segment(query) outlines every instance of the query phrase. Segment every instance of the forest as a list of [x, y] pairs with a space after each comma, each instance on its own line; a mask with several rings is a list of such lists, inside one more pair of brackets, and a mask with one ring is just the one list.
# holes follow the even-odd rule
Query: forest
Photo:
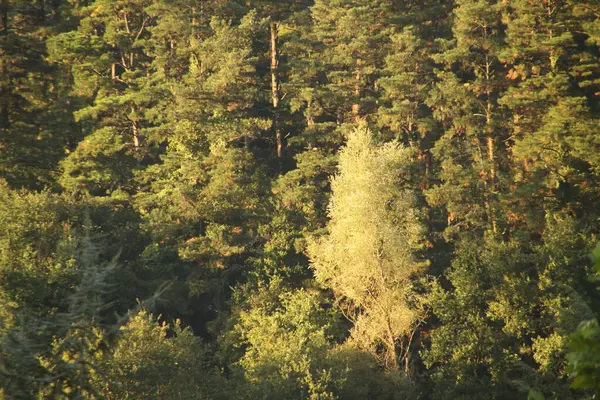
[[600, 0], [0, 0], [0, 399], [249, 399], [550, 400], [591, 399], [600, 394], [600, 57]]

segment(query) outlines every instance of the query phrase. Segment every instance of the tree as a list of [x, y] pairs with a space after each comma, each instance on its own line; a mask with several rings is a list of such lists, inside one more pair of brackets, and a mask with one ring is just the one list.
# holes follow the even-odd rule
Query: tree
[[288, 398], [332, 398], [333, 385], [331, 371], [324, 364], [324, 356], [331, 347], [332, 324], [336, 321], [334, 310], [321, 308], [322, 299], [317, 291], [293, 290], [284, 290], [281, 280], [273, 279], [268, 286], [260, 287], [257, 292], [250, 297], [247, 305], [240, 312], [235, 329], [236, 334], [240, 336], [235, 345], [248, 347], [238, 362], [248, 382], [257, 395], [270, 393], [269, 397]]
[[391, 2], [378, 0], [362, 2], [334, 0], [317, 0], [312, 8], [313, 26], [312, 33], [319, 42], [319, 50], [320, 64], [326, 77], [321, 104], [327, 108], [328, 119], [335, 121], [337, 124], [357, 122], [375, 111], [374, 104], [377, 98], [377, 91], [374, 86], [389, 40], [389, 36], [393, 29], [390, 23]]
[[287, 152], [287, 134], [283, 131], [285, 121], [281, 120], [285, 111], [283, 107], [282, 83], [285, 77], [282, 73], [286, 69], [282, 62], [282, 39], [280, 31], [289, 29], [287, 22], [294, 17], [295, 13], [300, 12], [308, 7], [312, 2], [305, 0], [286, 0], [282, 1], [264, 0], [253, 0], [248, 2], [249, 6], [254, 8], [260, 15], [268, 18], [268, 29], [269, 33], [268, 38], [269, 43], [268, 48], [268, 62], [271, 99], [271, 129], [275, 143], [275, 153], [278, 158], [284, 157]]
[[55, 18], [47, 18], [49, 9], [44, 7], [44, 1], [27, 2], [3, 0], [0, 4], [0, 152], [2, 156], [0, 160], [0, 177], [5, 180], [13, 187], [22, 187], [40, 189], [52, 185], [57, 164], [64, 155], [69, 136], [75, 131], [71, 114], [73, 110], [65, 89], [66, 85], [57, 67], [48, 61], [44, 38], [54, 32], [50, 27]]
[[583, 239], [573, 218], [561, 213], [548, 215], [542, 239], [538, 244], [527, 231], [521, 231], [508, 241], [487, 238], [480, 242], [461, 243], [450, 268], [446, 270], [444, 278], [450, 285], [437, 284], [430, 298], [433, 312], [440, 322], [430, 333], [431, 343], [423, 358], [434, 382], [434, 396], [449, 399], [459, 398], [488, 399], [490, 395], [502, 398], [525, 396], [529, 389], [533, 389], [545, 395], [568, 399], [578, 397], [567, 385], [565, 353], [569, 335], [581, 320], [594, 315], [585, 300], [590, 296], [583, 275], [581, 251]]
[[104, 354], [99, 362], [103, 372], [94, 383], [99, 393], [107, 397], [119, 399], [135, 398], [178, 399], [193, 399], [204, 398], [225, 399], [228, 392], [219, 379], [216, 372], [207, 361], [207, 350], [189, 328], [182, 328], [180, 321], [175, 321], [173, 325], [161, 322], [143, 309], [131, 317], [127, 324], [121, 327], [117, 342]]
[[153, 110], [162, 106], [170, 94], [166, 89], [150, 78], [151, 60], [144, 45], [149, 37], [149, 27], [155, 20], [146, 10], [152, 2], [148, 0], [118, 2], [98, 0], [81, 10], [82, 17], [77, 30], [58, 35], [49, 43], [53, 60], [69, 65], [74, 75], [75, 88], [89, 99], [90, 103], [76, 111], [75, 116], [86, 128], [86, 137], [62, 163], [63, 173], [61, 179], [61, 185], [71, 193], [90, 193], [96, 196], [109, 195], [118, 190], [132, 191], [131, 183], [132, 173], [145, 158], [151, 158], [151, 149], [146, 139], [151, 128], [161, 124], [163, 114]]
[[[591, 320], [582, 321], [575, 332], [571, 335], [569, 345], [569, 351], [567, 354], [569, 377], [573, 380], [572, 387], [586, 389], [591, 389], [597, 396], [600, 392], [600, 372], [598, 369], [600, 357], [600, 328], [597, 319], [589, 319]], [[600, 242], [590, 255], [593, 264], [590, 279], [596, 280], [600, 271]]]
[[416, 390], [405, 380], [384, 375], [373, 356], [350, 345], [337, 343], [344, 334], [345, 324], [340, 318], [339, 312], [333, 308], [328, 296], [321, 291], [313, 288], [296, 289], [285, 285], [284, 281], [274, 277], [269, 283], [259, 283], [258, 288], [252, 290], [250, 284], [239, 287], [234, 296], [240, 303], [235, 304], [233, 316], [234, 328], [220, 339], [223, 348], [230, 356], [236, 352], [242, 354], [238, 360], [230, 363], [232, 380], [237, 383], [240, 398], [338, 399], [362, 399], [366, 398], [399, 399], [415, 398]]
[[102, 328], [102, 315], [110, 306], [107, 299], [110, 291], [109, 278], [117, 266], [115, 259], [105, 263], [99, 259], [99, 250], [93, 243], [90, 237], [86, 236], [83, 240], [75, 258], [77, 267], [75, 283], [75, 287], [61, 299], [68, 306], [58, 314], [52, 304], [43, 305], [37, 312], [40, 317], [24, 309], [16, 308], [12, 310], [15, 321], [9, 329], [0, 336], [0, 384], [9, 397], [60, 397], [67, 398], [96, 397], [98, 393], [92, 383], [99, 372], [97, 364], [105, 339], [105, 332]]
[[[591, 91], [597, 92], [598, 85], [593, 79], [600, 71], [596, 57], [591, 55], [596, 51], [586, 44], [583, 25], [588, 26], [596, 17], [590, 15], [592, 8], [584, 8], [588, 11], [582, 14], [575, 2], [550, 1], [541, 3], [530, 3], [526, 1], [516, 1], [506, 13], [506, 35], [507, 47], [502, 56], [504, 61], [513, 65], [509, 75], [515, 83], [499, 101], [509, 110], [511, 116], [509, 125], [513, 157], [512, 184], [519, 199], [513, 199], [510, 194], [504, 197], [512, 205], [514, 215], [529, 214], [533, 216], [527, 223], [543, 224], [545, 217], [538, 212], [540, 203], [591, 213], [597, 208], [598, 194], [587, 186], [597, 179], [598, 153], [588, 149], [598, 147], [598, 123], [592, 111], [598, 107], [597, 95], [590, 95]], [[590, 221], [597, 217], [590, 215]]]
[[434, 58], [446, 67], [437, 73], [438, 81], [430, 94], [427, 102], [444, 129], [444, 133], [436, 142], [432, 150], [440, 167], [439, 177], [442, 182], [427, 191], [428, 202], [435, 207], [445, 207], [448, 214], [447, 234], [455, 233], [465, 225], [472, 229], [481, 229], [495, 234], [499, 231], [497, 222], [499, 213], [496, 193], [501, 189], [503, 165], [507, 157], [502, 150], [507, 135], [502, 128], [503, 115], [498, 105], [498, 98], [503, 88], [503, 72], [498, 56], [503, 47], [502, 4], [496, 1], [465, 0], [458, 2], [453, 15], [453, 40], [439, 39], [443, 51]]
[[374, 144], [372, 134], [365, 126], [361, 126], [352, 133], [345, 148], [340, 152], [339, 171], [332, 181], [332, 197], [329, 207], [329, 221], [326, 235], [315, 240], [308, 250], [317, 281], [332, 289], [343, 312], [353, 323], [350, 341], [357, 347], [379, 355], [382, 363], [391, 370], [397, 369], [400, 361], [406, 361], [414, 328], [424, 316], [419, 297], [414, 293], [412, 280], [425, 264], [417, 254], [423, 238], [423, 231], [413, 193], [403, 185], [403, 179], [410, 169], [412, 152], [393, 143], [382, 146]]

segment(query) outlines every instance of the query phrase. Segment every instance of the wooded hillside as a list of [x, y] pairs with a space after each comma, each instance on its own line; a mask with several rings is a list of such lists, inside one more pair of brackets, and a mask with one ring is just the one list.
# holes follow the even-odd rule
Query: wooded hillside
[[0, 399], [528, 399], [589, 399], [600, 390], [600, 345], [598, 276], [588, 257], [600, 239], [600, 0], [0, 0]]

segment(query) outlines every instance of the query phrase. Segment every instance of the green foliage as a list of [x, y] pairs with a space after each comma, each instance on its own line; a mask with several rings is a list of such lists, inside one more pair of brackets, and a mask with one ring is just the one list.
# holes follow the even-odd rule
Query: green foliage
[[[572, 380], [572, 387], [592, 390], [597, 396], [600, 391], [600, 372], [598, 368], [600, 356], [600, 327], [597, 319], [591, 319], [581, 322], [570, 338], [569, 345], [569, 351], [567, 354], [569, 376]], [[590, 254], [590, 258], [593, 264], [592, 269], [591, 279], [595, 281], [600, 270], [600, 242]]]
[[570, 372], [570, 376], [573, 380], [573, 387], [593, 390], [596, 394], [600, 393], [600, 384], [598, 366], [598, 361], [600, 358], [600, 328], [598, 325], [598, 321], [594, 319], [582, 322], [573, 335], [570, 342], [570, 351], [567, 356], [569, 362]]
[[[0, 343], [0, 398], [240, 398], [439, 399], [587, 398], [596, 390], [596, 326], [594, 322], [600, 299], [596, 290], [598, 270], [588, 279], [584, 253], [599, 239], [599, 215], [600, 6], [597, 1], [533, 0], [313, 0], [0, 0]], [[139, 309], [152, 305], [159, 319]], [[582, 389], [569, 388], [569, 373]]]
[[72, 220], [69, 216], [69, 203], [57, 196], [46, 193], [39, 194], [13, 190], [5, 183], [0, 182], [0, 224], [3, 228], [0, 232], [0, 292], [4, 300], [30, 312], [36, 313], [59, 306], [67, 288], [73, 284], [76, 272], [73, 256], [73, 250], [77, 242], [71, 231]]
[[188, 328], [182, 329], [179, 320], [171, 326], [164, 322], [160, 323], [147, 311], [141, 311], [131, 317], [127, 324], [122, 326], [115, 345], [98, 362], [103, 372], [96, 380], [95, 385], [99, 393], [106, 397], [119, 399], [140, 398], [173, 399], [224, 398], [218, 394], [223, 388], [215, 372], [207, 362], [207, 353], [204, 347]]
[[334, 320], [331, 309], [322, 309], [320, 293], [301, 290], [284, 292], [280, 282], [276, 280], [267, 287], [261, 288], [250, 300], [247, 310], [241, 311], [236, 329], [240, 337], [239, 346], [247, 347], [244, 356], [238, 361], [247, 379], [255, 388], [258, 398], [270, 393], [269, 398], [333, 398], [331, 371], [324, 366], [324, 357], [331, 346], [330, 340], [331, 322]]
[[[545, 394], [568, 398], [572, 397], [561, 378], [566, 377], [565, 352], [569, 333], [574, 330], [580, 320], [593, 314], [581, 295], [585, 292], [579, 284], [583, 277], [575, 280], [570, 272], [582, 261], [578, 249], [577, 228], [572, 225], [572, 219], [560, 214], [548, 218], [543, 245], [530, 247], [526, 241], [503, 243], [490, 240], [477, 245], [463, 244], [446, 275], [453, 288], [447, 291], [440, 285], [433, 291], [431, 299], [434, 312], [441, 320], [440, 326], [431, 333], [431, 349], [423, 355], [427, 365], [436, 367], [438, 379], [447, 381], [439, 388], [452, 398], [461, 394], [475, 397], [475, 393], [484, 398], [491, 392], [498, 396], [519, 396], [531, 387]], [[536, 364], [524, 363], [530, 356]], [[458, 330], [465, 335], [454, 335]]]
[[91, 382], [100, 373], [96, 364], [102, 350], [105, 334], [101, 328], [101, 316], [110, 306], [106, 299], [110, 290], [109, 277], [117, 267], [116, 259], [103, 264], [98, 258], [99, 252], [87, 235], [77, 256], [76, 282], [74, 289], [64, 295], [68, 308], [60, 314], [51, 309], [37, 311], [43, 318], [37, 318], [32, 314], [17, 308], [13, 311], [15, 317], [12, 326], [2, 333], [0, 346], [2, 378], [0, 382], [6, 394], [12, 398], [27, 397], [77, 398], [92, 397], [98, 395]]
[[357, 347], [376, 353], [379, 346], [384, 346], [382, 360], [388, 368], [396, 369], [401, 354], [397, 342], [410, 335], [415, 324], [424, 316], [418, 298], [413, 295], [411, 279], [424, 265], [417, 260], [416, 253], [422, 241], [423, 231], [412, 193], [402, 186], [410, 166], [411, 152], [394, 144], [379, 147], [373, 143], [372, 135], [365, 126], [361, 126], [352, 133], [345, 148], [340, 152], [339, 173], [332, 179], [332, 197], [329, 208], [330, 221], [327, 227], [328, 234], [314, 243], [309, 250], [317, 280], [334, 291], [347, 317], [353, 321], [352, 340]]
[[350, 345], [336, 343], [343, 334], [344, 327], [339, 315], [322, 292], [312, 289], [291, 289], [283, 285], [283, 280], [275, 278], [267, 285], [261, 286], [251, 294], [244, 296], [245, 302], [235, 318], [236, 324], [227, 340], [227, 344], [243, 349], [243, 355], [234, 365], [233, 373], [235, 382], [238, 371], [245, 379], [238, 390], [247, 392], [239, 398], [334, 399], [361, 399], [368, 398], [399, 399], [412, 398], [416, 392], [414, 387], [399, 375], [384, 374], [373, 356]]
[[54, 13], [59, 5], [55, 3], [46, 9], [38, 9], [34, 3], [10, 0], [4, 0], [1, 6], [0, 41], [0, 179], [6, 180], [11, 187], [20, 188], [40, 189], [52, 185], [57, 164], [64, 155], [66, 146], [74, 128], [70, 100], [66, 95], [69, 86], [57, 65], [50, 63], [47, 58], [45, 39], [54, 32], [49, 28], [55, 22], [53, 16], [45, 14], [52, 9]]

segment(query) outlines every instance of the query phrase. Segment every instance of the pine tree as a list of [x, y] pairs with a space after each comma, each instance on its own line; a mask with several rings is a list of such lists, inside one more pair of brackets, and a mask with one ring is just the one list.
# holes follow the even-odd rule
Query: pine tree
[[588, 149], [598, 146], [597, 121], [591, 110], [597, 108], [597, 99], [589, 92], [595, 92], [598, 86], [591, 78], [599, 72], [597, 62], [590, 64], [590, 54], [593, 50], [586, 46], [580, 33], [584, 30], [581, 24], [589, 23], [591, 17], [577, 14], [575, 3], [550, 1], [545, 3], [533, 4], [519, 1], [514, 3], [507, 14], [507, 49], [503, 58], [513, 65], [509, 75], [515, 82], [501, 101], [510, 110], [511, 118], [510, 128], [514, 159], [513, 186], [519, 199], [506, 196], [515, 209], [514, 215], [530, 214], [529, 224], [543, 225], [544, 215], [534, 210], [540, 210], [540, 204], [550, 207], [565, 207], [591, 211], [598, 198], [594, 189], [589, 188], [590, 183], [596, 180], [598, 160], [597, 153]]
[[74, 113], [78, 121], [87, 125], [86, 137], [62, 164], [63, 174], [61, 180], [62, 186], [74, 193], [90, 193], [94, 195], [108, 195], [119, 189], [131, 192], [132, 172], [148, 154], [148, 144], [145, 140], [147, 130], [160, 123], [161, 115], [152, 111], [169, 93], [148, 78], [150, 60], [142, 44], [149, 36], [148, 28], [153, 22], [153, 17], [144, 10], [151, 4], [150, 0], [112, 2], [99, 0], [81, 10], [82, 18], [79, 24], [79, 29], [56, 36], [51, 45], [54, 60], [65, 62], [72, 67], [76, 88], [89, 96], [92, 103]]
[[377, 97], [374, 85], [381, 67], [386, 48], [392, 28], [389, 21], [391, 4], [386, 1], [351, 2], [332, 0], [316, 1], [312, 9], [312, 16], [314, 20], [313, 34], [320, 44], [319, 54], [321, 66], [326, 77], [323, 96], [320, 100], [329, 119], [339, 124], [356, 122], [376, 111], [374, 105]]
[[29, 2], [6, 0], [0, 4], [0, 152], [2, 156], [0, 162], [0, 176], [5, 179], [14, 187], [23, 187], [40, 189], [52, 183], [57, 164], [63, 155], [68, 136], [73, 128], [68, 99], [63, 99], [63, 85], [56, 67], [47, 61], [44, 39], [51, 32], [50, 25], [54, 22], [49, 13], [51, 9], [45, 8], [43, 1]]
[[270, 121], [257, 115], [256, 109], [261, 99], [253, 47], [255, 39], [264, 33], [265, 22], [252, 11], [236, 25], [215, 17], [208, 21], [208, 30], [190, 38], [190, 70], [182, 77], [183, 81], [173, 85], [174, 101], [173, 120], [161, 128], [164, 153], [160, 155], [161, 162], [147, 167], [135, 175], [140, 189], [135, 198], [135, 206], [144, 219], [151, 241], [144, 252], [143, 259], [156, 270], [153, 279], [164, 279], [172, 275], [180, 277], [179, 290], [173, 292], [176, 303], [189, 296], [204, 296], [211, 305], [210, 310], [203, 303], [188, 305], [181, 311], [187, 315], [201, 314], [203, 320], [214, 318], [216, 310], [222, 311], [225, 306], [225, 294], [243, 272], [247, 257], [255, 254], [260, 245], [259, 226], [264, 220], [268, 206], [267, 181], [270, 172], [262, 162], [262, 132], [269, 127]]
[[247, 2], [249, 6], [254, 8], [260, 15], [268, 18], [269, 43], [268, 50], [268, 65], [270, 77], [271, 105], [271, 129], [276, 149], [275, 153], [278, 158], [284, 157], [287, 152], [287, 136], [290, 136], [284, 130], [285, 121], [281, 120], [286, 111], [283, 102], [282, 83], [285, 78], [282, 72], [285, 71], [285, 67], [282, 63], [282, 42], [281, 31], [288, 29], [288, 20], [295, 15], [296, 12], [300, 12], [313, 2], [305, 0], [287, 0], [283, 1], [261, 0]]
[[428, 102], [445, 131], [432, 150], [440, 166], [439, 177], [442, 183], [429, 190], [427, 196], [429, 203], [433, 206], [446, 208], [448, 215], [448, 233], [461, 230], [461, 226], [486, 230], [495, 235], [498, 231], [497, 221], [499, 212], [496, 198], [502, 182], [502, 162], [506, 160], [502, 146], [507, 135], [502, 128], [503, 115], [498, 105], [498, 98], [502, 90], [503, 71], [498, 56], [503, 44], [503, 28], [501, 22], [502, 3], [494, 1], [481, 1], [465, 0], [457, 3], [453, 25], [454, 40], [440, 43], [445, 49], [437, 58], [446, 68], [438, 73], [439, 82], [431, 93]]

